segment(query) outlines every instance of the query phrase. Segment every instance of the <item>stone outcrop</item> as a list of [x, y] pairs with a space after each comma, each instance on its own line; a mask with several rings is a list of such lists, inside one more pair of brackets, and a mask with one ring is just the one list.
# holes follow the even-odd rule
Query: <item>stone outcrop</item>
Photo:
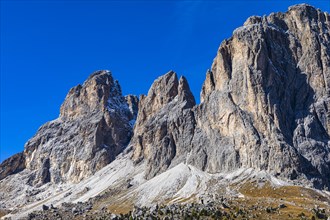
[[280, 178], [288, 179], [320, 188], [330, 185], [330, 27], [330, 15], [308, 5], [303, 4], [290, 7], [286, 13], [274, 13], [262, 17], [254, 16], [247, 19], [243, 26], [235, 30], [232, 37], [222, 42], [211, 67], [207, 72], [201, 93], [201, 103], [197, 106], [185, 77], [179, 78], [172, 70], [154, 82], [146, 96], [123, 96], [119, 85], [107, 71], [98, 71], [91, 75], [83, 85], [78, 85], [70, 90], [61, 108], [60, 117], [42, 126], [34, 137], [27, 142], [23, 153], [8, 160], [0, 166], [0, 179], [25, 168], [31, 171], [28, 184], [36, 186], [49, 182], [77, 182], [94, 173], [112, 161], [128, 145], [133, 150], [131, 159], [137, 164], [145, 163], [145, 177], [149, 179], [180, 163], [187, 163], [209, 173], [233, 171], [242, 168], [251, 168], [264, 171]]
[[24, 153], [18, 153], [7, 159], [0, 164], [0, 181], [9, 175], [15, 174], [25, 169], [25, 158], [23, 154]]
[[130, 144], [134, 147], [133, 160], [138, 163], [139, 161], [146, 160], [147, 164], [145, 174], [146, 178], [150, 178], [176, 164], [186, 158], [186, 153], [190, 151], [190, 143], [195, 126], [195, 120], [192, 108], [195, 104], [195, 100], [191, 92], [186, 79], [182, 76], [179, 81], [175, 72], [171, 71], [166, 74], [158, 78], [153, 84], [149, 91], [147, 96], [141, 96], [140, 99], [138, 116], [134, 130], [134, 135]]
[[[330, 169], [330, 15], [305, 4], [290, 7], [286, 13], [274, 13], [262, 17], [254, 16], [247, 19], [243, 26], [235, 30], [232, 37], [222, 42], [211, 67], [208, 71], [200, 94], [201, 103], [197, 105], [185, 77], [178, 77], [173, 70], [155, 80], [147, 95], [137, 97], [133, 95], [123, 96], [119, 84], [108, 71], [96, 71], [84, 83], [71, 89], [61, 107], [59, 118], [40, 127], [35, 136], [26, 143], [24, 152], [13, 156], [0, 164], [0, 209], [11, 209], [13, 218], [17, 219], [39, 207], [47, 211], [30, 215], [36, 217], [59, 216], [60, 213], [77, 216], [87, 214], [94, 204], [94, 210], [123, 207], [128, 210], [134, 206], [145, 206], [170, 202], [199, 202], [220, 201], [226, 210], [231, 204], [224, 203], [224, 196], [231, 198], [243, 195], [263, 196], [261, 191], [272, 189], [276, 195], [291, 190], [299, 192], [297, 196], [311, 197], [310, 206], [305, 208], [310, 211], [316, 205], [329, 206]], [[64, 202], [78, 202], [78, 206], [70, 205], [55, 211], [57, 206]], [[278, 209], [284, 208], [285, 196]], [[312, 191], [311, 186], [326, 191]], [[88, 204], [79, 202], [88, 200]], [[253, 193], [257, 188], [258, 194]]]
[[31, 171], [29, 177], [28, 184], [38, 186], [50, 182], [58, 183], [61, 182], [77, 182], [91, 175], [114, 160], [116, 156], [120, 153], [130, 140], [132, 133], [132, 121], [135, 120], [138, 100], [133, 97], [128, 98], [130, 104], [128, 104], [122, 92], [118, 81], [114, 80], [110, 72], [106, 71], [97, 71], [86, 80], [83, 85], [79, 85], [71, 89], [67, 95], [60, 109], [60, 117], [53, 121], [47, 123], [40, 127], [35, 136], [26, 143], [24, 153], [19, 155], [25, 159], [25, 168]]
[[286, 13], [273, 13], [269, 16], [259, 17], [255, 16], [248, 19], [243, 26], [235, 30], [232, 37], [221, 44], [211, 69], [207, 74], [201, 94], [202, 102], [196, 110], [196, 118], [197, 124], [192, 145], [193, 150], [189, 162], [209, 172], [229, 171], [242, 167], [250, 167], [267, 171], [275, 175], [291, 179], [308, 178], [315, 186], [330, 185], [330, 141], [329, 137], [330, 115], [330, 60], [330, 15], [307, 5], [292, 6]]
[[131, 143], [134, 149], [133, 159], [138, 162], [144, 158], [147, 162], [146, 177], [150, 178], [180, 162], [186, 162], [210, 173], [231, 171], [241, 168], [252, 168], [266, 171], [276, 176], [293, 180], [307, 181], [316, 187], [330, 186], [330, 142], [329, 138], [330, 114], [330, 37], [329, 33], [330, 23], [329, 15], [305, 4], [291, 7], [286, 13], [275, 13], [262, 17], [255, 16], [248, 19], [243, 26], [235, 30], [232, 37], [222, 43], [211, 68], [207, 73], [201, 93], [201, 104], [194, 107], [194, 99], [184, 78], [178, 82], [175, 74], [171, 72], [157, 79], [152, 86], [147, 96], [142, 96], [136, 125]]
[[[137, 96], [133, 95], [129, 95], [125, 96], [126, 101], [129, 107], [129, 109], [131, 113], [131, 115], [130, 120], [134, 120], [134, 123], [137, 117], [138, 111], [139, 102], [139, 98]], [[132, 124], [133, 126], [133, 123]]]

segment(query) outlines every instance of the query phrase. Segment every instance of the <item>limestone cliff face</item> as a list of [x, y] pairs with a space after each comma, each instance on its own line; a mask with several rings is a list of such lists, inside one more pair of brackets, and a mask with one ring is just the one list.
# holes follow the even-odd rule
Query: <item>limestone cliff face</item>
[[128, 105], [129, 109], [131, 113], [131, 117], [130, 118], [132, 127], [134, 125], [135, 121], [136, 117], [137, 118], [139, 102], [139, 98], [137, 96], [133, 95], [129, 95], [125, 96], [126, 101]]
[[197, 106], [185, 77], [178, 78], [175, 72], [171, 71], [155, 80], [146, 96], [137, 97], [130, 95], [123, 98], [119, 84], [108, 71], [98, 71], [91, 75], [83, 85], [79, 85], [70, 90], [62, 106], [59, 118], [42, 126], [34, 137], [27, 142], [23, 153], [16, 156], [0, 165], [0, 179], [24, 169], [30, 170], [28, 184], [36, 186], [49, 182], [77, 182], [108, 164], [128, 145], [133, 151], [131, 159], [137, 164], [143, 161], [146, 165], [144, 172], [147, 180], [182, 162], [189, 164], [210, 173], [231, 171], [241, 168], [252, 168], [265, 171], [276, 176], [319, 187], [330, 186], [330, 15], [310, 6], [303, 4], [294, 6], [284, 13], [273, 13], [268, 16], [260, 17], [256, 16], [248, 18], [242, 27], [236, 29], [231, 38], [222, 42], [211, 67], [207, 72], [201, 93], [201, 103]]
[[7, 159], [0, 164], [0, 181], [9, 175], [10, 175], [18, 173], [23, 170], [25, 169], [25, 158], [23, 154], [24, 153], [18, 153]]
[[[135, 107], [130, 108], [122, 94], [118, 81], [114, 80], [111, 74], [107, 71], [97, 71], [86, 80], [83, 85], [79, 85], [71, 89], [67, 95], [64, 102], [61, 107], [59, 118], [40, 127], [36, 135], [27, 142], [25, 146], [24, 155], [26, 169], [30, 170], [30, 176], [28, 182], [29, 185], [39, 186], [48, 182], [77, 182], [88, 176], [89, 176], [115, 159], [116, 155], [120, 153], [130, 140], [132, 133], [132, 128], [131, 121], [135, 119]], [[131, 97], [133, 105], [137, 104], [138, 100]]]
[[177, 163], [182, 161], [190, 150], [190, 140], [192, 137], [195, 125], [195, 121], [193, 112], [191, 108], [195, 105], [195, 100], [191, 92], [186, 79], [182, 76], [179, 81], [175, 72], [171, 71], [166, 74], [158, 78], [153, 84], [149, 91], [147, 96], [142, 96], [140, 99], [138, 116], [134, 130], [134, 135], [131, 141], [130, 145], [134, 147], [133, 160], [137, 163], [142, 160], [146, 160], [147, 164], [145, 173], [146, 178], [151, 178]]
[[251, 167], [268, 171], [273, 174], [293, 179], [302, 177], [313, 180], [315, 185], [322, 184], [330, 184], [330, 141], [329, 136], [330, 108], [330, 37], [329, 33], [330, 25], [330, 15], [307, 5], [292, 6], [286, 13], [274, 13], [266, 17], [250, 17], [243, 26], [235, 30], [232, 37], [221, 44], [211, 69], [207, 74], [201, 94], [202, 102], [196, 110], [197, 128], [194, 135], [192, 156], [190, 162], [210, 172], [226, 171], [235, 169], [239, 167]]
[[[195, 107], [192, 95], [187, 95], [180, 98], [180, 90], [175, 74], [171, 72], [156, 80], [146, 97], [142, 97], [136, 126], [131, 144], [134, 148], [134, 160], [143, 159], [148, 160], [146, 176], [151, 177], [180, 162], [186, 162], [210, 173], [230, 171], [240, 168], [252, 168], [263, 170], [280, 177], [292, 179], [307, 180], [315, 186], [330, 185], [330, 142], [329, 138], [330, 106], [330, 19], [329, 15], [307, 5], [297, 5], [292, 7], [285, 13], [274, 13], [268, 16], [249, 18], [242, 27], [235, 30], [232, 37], [222, 43], [211, 68], [207, 73], [201, 93], [201, 104]], [[188, 84], [184, 82], [185, 88], [183, 93], [190, 94]]]

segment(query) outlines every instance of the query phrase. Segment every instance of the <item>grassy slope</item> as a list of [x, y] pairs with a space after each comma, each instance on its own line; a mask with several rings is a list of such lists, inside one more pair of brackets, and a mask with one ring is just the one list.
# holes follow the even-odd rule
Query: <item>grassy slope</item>
[[[228, 197], [229, 208], [224, 208], [219, 205], [219, 210], [225, 211], [232, 214], [237, 219], [253, 218], [254, 219], [312, 219], [313, 215], [317, 220], [317, 216], [313, 210], [316, 206], [320, 209], [324, 209], [328, 215], [330, 214], [329, 199], [316, 191], [311, 189], [298, 186], [280, 186], [275, 187], [268, 183], [259, 184], [256, 182], [246, 182], [238, 185], [232, 185], [231, 188], [238, 191], [244, 195], [244, 198], [232, 198]], [[118, 190], [117, 193], [105, 195], [99, 199], [93, 209], [99, 209], [106, 206], [110, 212], [118, 214], [125, 214], [133, 209], [134, 205], [135, 196], [125, 196], [127, 192]], [[198, 201], [198, 199], [189, 197], [190, 198], [172, 198], [178, 203], [190, 203], [194, 201]], [[283, 204], [287, 207], [279, 208], [280, 204]]]

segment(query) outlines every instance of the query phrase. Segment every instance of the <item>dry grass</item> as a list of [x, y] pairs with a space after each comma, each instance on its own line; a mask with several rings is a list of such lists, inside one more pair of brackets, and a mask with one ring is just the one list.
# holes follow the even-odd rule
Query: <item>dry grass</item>
[[116, 214], [126, 214], [133, 210], [134, 204], [130, 201], [126, 201], [119, 204], [120, 203], [117, 203], [113, 204], [107, 207], [110, 212]]
[[257, 184], [251, 183], [246, 183], [240, 187], [240, 192], [247, 196], [254, 197], [264, 197], [281, 199], [282, 198], [301, 198], [316, 199], [320, 201], [327, 201], [327, 198], [326, 198], [315, 191], [311, 189], [305, 188], [298, 186], [290, 186], [274, 187], [269, 184], [270, 183], [265, 183], [263, 187], [258, 187]]
[[[262, 187], [258, 187], [258, 184], [254, 183], [246, 183], [241, 185], [240, 192], [246, 196], [245, 204], [257, 204], [257, 206], [262, 206], [278, 207], [279, 204], [284, 204], [287, 206], [285, 208], [279, 209], [278, 213], [270, 219], [302, 219], [298, 216], [300, 216], [303, 212], [307, 219], [311, 219], [314, 214], [311, 210], [317, 205], [317, 206], [322, 208], [329, 209], [329, 206], [325, 202], [330, 202], [327, 198], [313, 190], [297, 186], [292, 186], [272, 187], [270, 183], [265, 183]], [[261, 219], [265, 217], [263, 213]], [[241, 201], [241, 203], [245, 201]]]
[[0, 218], [8, 214], [9, 212], [5, 210], [1, 210], [0, 208]]
[[120, 188], [116, 188], [109, 194], [105, 194], [108, 196], [105, 196], [96, 201], [96, 202], [93, 207], [93, 210], [99, 210], [103, 207], [107, 207], [108, 211], [115, 214], [126, 214], [133, 210], [134, 206], [135, 196], [134, 194], [131, 194], [131, 196], [127, 197], [128, 192]]
[[[311, 189], [297, 186], [289, 186], [275, 187], [268, 183], [267, 182], [262, 185], [259, 185], [255, 182], [247, 182], [239, 185], [232, 185], [231, 187], [237, 190], [245, 196], [245, 198], [231, 198], [230, 209], [224, 209], [228, 212], [236, 212], [236, 209], [243, 209], [248, 213], [247, 216], [254, 215], [253, 219], [302, 219], [300, 214], [304, 213], [306, 219], [311, 219], [314, 214], [312, 210], [316, 205], [321, 208], [330, 209], [326, 202], [330, 202], [329, 199]], [[134, 205], [134, 201], [136, 201], [136, 195], [127, 196], [128, 192], [119, 188], [115, 188], [110, 193], [106, 193], [106, 196], [100, 198], [94, 205], [93, 209], [98, 210], [105, 206], [110, 212], [117, 214], [126, 214], [133, 210]], [[194, 195], [188, 198], [172, 198], [163, 202], [163, 204], [177, 203], [186, 204], [184, 203], [196, 202], [196, 196]], [[270, 213], [266, 210], [273, 207], [275, 211]], [[286, 208], [278, 208], [280, 204], [285, 204]], [[238, 216], [237, 219], [247, 219], [241, 216]]]

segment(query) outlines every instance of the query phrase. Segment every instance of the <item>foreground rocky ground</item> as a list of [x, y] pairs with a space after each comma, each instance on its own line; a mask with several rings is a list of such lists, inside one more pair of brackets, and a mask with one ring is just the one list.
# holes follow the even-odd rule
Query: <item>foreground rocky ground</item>
[[292, 209], [283, 203], [277, 205], [269, 202], [264, 202], [263, 205], [257, 205], [245, 203], [242, 203], [238, 200], [229, 200], [223, 199], [216, 202], [212, 202], [205, 204], [199, 204], [193, 203], [182, 205], [178, 204], [174, 204], [166, 206], [162, 205], [156, 205], [150, 208], [144, 207], [140, 208], [136, 207], [130, 212], [123, 214], [119, 214], [111, 213], [108, 209], [104, 208], [100, 210], [93, 210], [91, 203], [65, 204], [60, 208], [44, 206], [44, 211], [39, 211], [31, 213], [25, 220], [40, 219], [109, 219], [113, 220], [126, 219], [180, 219], [330, 219], [330, 209], [321, 208], [318, 206], [303, 212], [292, 212]]
[[[191, 197], [184, 200], [179, 200], [173, 205], [170, 201], [166, 204], [159, 204], [149, 207], [144, 207], [128, 206], [127, 201], [119, 204], [108, 202], [116, 198], [109, 196], [110, 191], [106, 191], [101, 195], [91, 199], [87, 202], [71, 203], [64, 203], [57, 207], [43, 205], [42, 210], [33, 212], [23, 219], [27, 220], [38, 219], [56, 219], [61, 220], [72, 219], [119, 219], [201, 219], [312, 219], [323, 219], [330, 220], [330, 201], [329, 196], [320, 192], [319, 193], [311, 189], [295, 186], [290, 186], [274, 187], [267, 183], [261, 186], [251, 182], [240, 185], [238, 190], [241, 196], [237, 197], [217, 196], [211, 200], [204, 198]], [[6, 212], [0, 212], [3, 216]], [[230, 187], [234, 189], [235, 185]]]

